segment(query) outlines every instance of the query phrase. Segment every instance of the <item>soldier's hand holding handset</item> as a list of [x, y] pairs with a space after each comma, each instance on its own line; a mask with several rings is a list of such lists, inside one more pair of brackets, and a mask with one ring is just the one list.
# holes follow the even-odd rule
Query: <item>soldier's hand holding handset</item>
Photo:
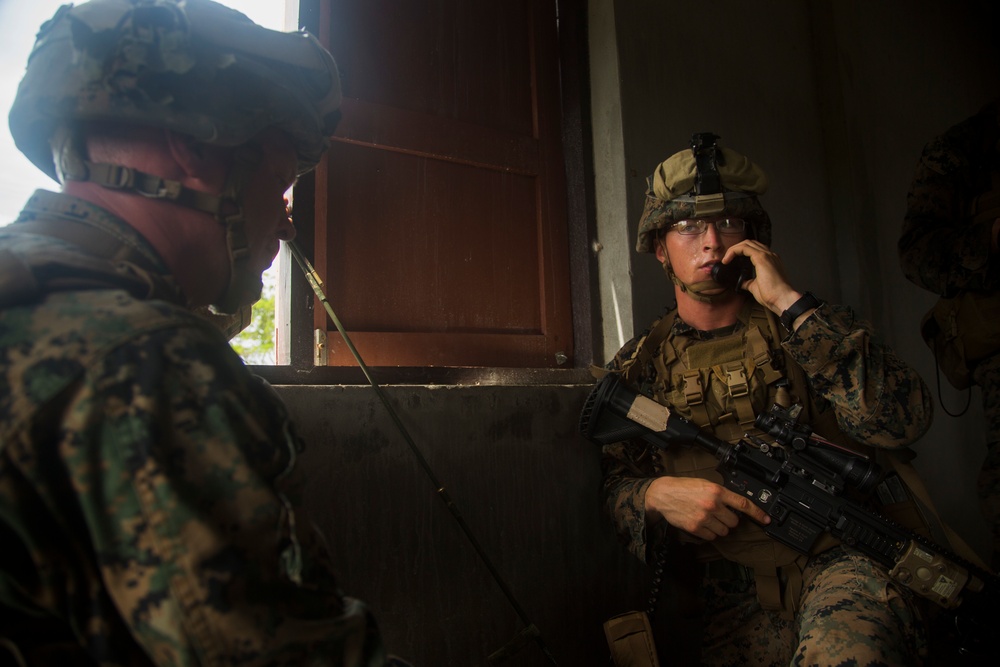
[[[748, 239], [729, 247], [722, 261], [726, 265], [738, 256], [745, 256], [753, 263], [756, 276], [742, 283], [742, 289], [749, 291], [756, 301], [780, 316], [803, 297], [804, 293], [793, 288], [789, 282], [780, 256], [767, 246], [756, 240]], [[805, 310], [793, 319], [791, 330], [796, 329], [816, 308], [812, 307]]]

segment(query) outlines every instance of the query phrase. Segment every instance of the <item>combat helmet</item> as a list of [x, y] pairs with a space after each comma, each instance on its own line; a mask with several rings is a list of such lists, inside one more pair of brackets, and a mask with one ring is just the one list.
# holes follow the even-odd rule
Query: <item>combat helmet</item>
[[[69, 180], [88, 181], [210, 212], [226, 227], [231, 261], [230, 288], [239, 274], [246, 241], [243, 229], [243, 190], [260, 157], [243, 148], [263, 130], [275, 126], [287, 135], [297, 151], [299, 175], [315, 167], [326, 148], [339, 118], [341, 98], [340, 79], [331, 54], [308, 32], [285, 33], [262, 28], [240, 12], [208, 0], [93, 0], [76, 6], [64, 5], [40, 29], [8, 119], [16, 146], [42, 171], [63, 183]], [[80, 124], [89, 120], [170, 129], [204, 143], [238, 149], [225, 191], [218, 198], [189, 190], [178, 183], [116, 165], [89, 163], [77, 131]], [[216, 304], [227, 313], [238, 304]], [[239, 214], [221, 213], [235, 205]]]
[[[747, 224], [747, 236], [770, 246], [771, 238], [771, 220], [756, 196], [766, 192], [768, 183], [766, 175], [760, 167], [740, 153], [719, 145], [720, 136], [708, 132], [693, 134], [689, 149], [676, 153], [660, 164], [648, 179], [645, 206], [639, 221], [636, 251], [644, 253], [654, 253], [658, 235], [679, 220], [727, 215], [744, 219]], [[699, 291], [681, 283], [667, 261], [664, 268], [671, 280], [697, 298]], [[712, 298], [699, 297], [708, 302]], [[713, 283], [705, 288], [719, 286]]]

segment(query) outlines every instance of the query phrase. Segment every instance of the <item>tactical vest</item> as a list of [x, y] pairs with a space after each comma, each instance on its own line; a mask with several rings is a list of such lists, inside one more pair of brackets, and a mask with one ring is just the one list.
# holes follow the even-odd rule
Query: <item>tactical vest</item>
[[[756, 415], [776, 403], [812, 426], [816, 433], [868, 456], [873, 449], [847, 439], [837, 426], [832, 409], [821, 415], [812, 403], [804, 374], [797, 364], [786, 365], [775, 314], [750, 299], [738, 318], [743, 325], [739, 333], [703, 341], [669, 335], [676, 319], [676, 310], [666, 315], [638, 343], [635, 354], [622, 365], [622, 375], [632, 386], [639, 386], [677, 414], [713, 431], [718, 438], [734, 443], [748, 433], [773, 443], [773, 439], [753, 426]], [[757, 523], [743, 519], [728, 536], [705, 543], [689, 535], [681, 539], [696, 545], [697, 559], [707, 561], [723, 558], [753, 569], [761, 605], [769, 610], [795, 611], [801, 591], [801, 572], [807, 557], [771, 539]], [[704, 478], [721, 485], [724, 481], [716, 469], [719, 461], [711, 454], [696, 447], [680, 447], [656, 453], [655, 474]], [[816, 554], [839, 543], [827, 534], [813, 547]], [[655, 376], [649, 385], [649, 366], [655, 368]]]
[[[62, 220], [34, 219], [29, 221], [12, 223], [5, 231], [29, 233], [64, 241], [80, 252], [48, 248], [39, 256], [22, 256], [0, 247], [0, 308], [36, 303], [51, 292], [108, 288], [123, 289], [139, 299], [159, 298], [182, 305], [185, 300], [172, 277], [151, 270], [149, 257], [138, 248], [132, 233], [124, 234], [94, 220], [81, 220], [71, 223]], [[247, 305], [232, 315], [215, 314], [206, 307], [192, 311], [213, 323], [230, 340], [251, 323], [252, 306]]]

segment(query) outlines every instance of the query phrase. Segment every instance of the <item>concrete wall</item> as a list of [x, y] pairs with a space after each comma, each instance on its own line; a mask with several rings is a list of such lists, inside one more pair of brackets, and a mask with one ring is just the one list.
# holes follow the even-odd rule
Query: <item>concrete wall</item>
[[[611, 615], [634, 608], [648, 594], [647, 572], [619, 546], [600, 507], [598, 449], [578, 436], [579, 412], [590, 386], [580, 385], [388, 387], [383, 390], [439, 482], [431, 482], [371, 388], [360, 386], [278, 386], [309, 446], [299, 464], [307, 476], [307, 506], [329, 542], [344, 589], [372, 606], [391, 650], [421, 666], [487, 665], [487, 656], [504, 646], [526, 627], [435, 489], [443, 485], [464, 521], [559, 665], [605, 664], [599, 657], [606, 653], [601, 623]], [[537, 644], [531, 642], [502, 664], [529, 667], [551, 664]]]
[[[910, 174], [924, 142], [996, 95], [1000, 64], [984, 2], [817, 0], [674, 2], [663, 0], [590, 0], [591, 78], [597, 232], [591, 243], [598, 270], [604, 341], [596, 341], [598, 363], [663, 310], [671, 292], [656, 262], [631, 252], [647, 176], [659, 162], [686, 144], [692, 132], [714, 130], [727, 144], [750, 155], [768, 171], [773, 186], [763, 200], [775, 224], [775, 245], [797, 287], [855, 307], [934, 386], [933, 364], [917, 333], [918, 320], [934, 299], [902, 279], [895, 252]], [[460, 386], [391, 386], [387, 392], [435, 472], [530, 620], [537, 626], [559, 665], [607, 665], [601, 623], [608, 615], [643, 606], [648, 574], [618, 546], [599, 508], [597, 451], [577, 435], [578, 412], [590, 386], [584, 372], [552, 384]], [[302, 459], [313, 516], [329, 537], [345, 589], [373, 606], [390, 648], [422, 665], [486, 665], [488, 656], [524, 628], [369, 388], [357, 386], [280, 386], [310, 447]], [[944, 515], [978, 548], [986, 546], [972, 488], [982, 451], [983, 433], [977, 393], [968, 416], [955, 420], [939, 411], [932, 432], [918, 445], [920, 466]], [[503, 665], [549, 665], [536, 645], [526, 646]], [[944, 399], [955, 407], [962, 397], [946, 389]]]

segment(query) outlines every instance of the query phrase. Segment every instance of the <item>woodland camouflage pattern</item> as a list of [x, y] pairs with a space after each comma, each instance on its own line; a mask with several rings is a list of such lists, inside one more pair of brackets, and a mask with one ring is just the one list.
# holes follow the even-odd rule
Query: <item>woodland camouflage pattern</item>
[[[1000, 100], [996, 100], [974, 115], [929, 142], [923, 149], [907, 198], [907, 210], [898, 246], [902, 270], [908, 279], [926, 290], [949, 297], [966, 290], [995, 294], [1000, 287], [1000, 261], [991, 252], [993, 217], [974, 223], [970, 215], [974, 199], [991, 188], [991, 180], [1000, 174]], [[986, 421], [987, 454], [978, 479], [980, 504], [993, 532], [993, 569], [1000, 569], [1000, 355], [978, 363], [973, 370], [973, 380], [982, 389], [982, 403]]]
[[[385, 659], [373, 620], [360, 602], [342, 596], [320, 539], [298, 507], [295, 462], [303, 447], [271, 387], [251, 375], [216, 328], [183, 307], [152, 250], [120, 221], [97, 208], [68, 196], [37, 192], [18, 222], [55, 221], [70, 228], [86, 225], [113, 233], [134, 247], [138, 263], [98, 261], [59, 239], [21, 232], [17, 223], [1, 230], [0, 293], [0, 616], [30, 629], [33, 617], [47, 614], [68, 624], [70, 640], [105, 665], [382, 665]], [[9, 289], [26, 263], [39, 282], [37, 291]]]
[[[808, 573], [802, 609], [794, 621], [782, 620], [780, 613], [760, 610], [753, 582], [738, 591], [727, 591], [729, 608], [704, 623], [702, 659], [717, 664], [786, 664], [801, 640], [808, 650], [813, 624], [823, 622], [844, 636], [843, 655], [825, 655], [825, 664], [918, 664], [924, 643], [911, 640], [919, 634], [909, 593], [896, 591], [874, 563], [857, 553], [837, 548], [811, 558], [805, 570], [823, 570], [816, 582], [832, 581], [840, 577], [852, 585], [836, 585], [810, 595]], [[798, 364], [810, 381], [807, 414], [822, 415], [834, 410], [837, 427], [853, 440], [882, 448], [906, 448], [928, 429], [932, 415], [932, 397], [920, 377], [886, 347], [875, 341], [867, 324], [857, 321], [849, 308], [824, 304], [781, 342], [786, 364]], [[638, 440], [605, 446], [602, 453], [605, 501], [621, 540], [635, 556], [650, 563], [663, 540], [672, 540], [677, 531], [661, 522], [647, 532], [643, 499], [647, 486], [669, 466], [669, 457], [676, 455], [653, 449]], [[884, 639], [894, 634], [906, 637], [904, 645], [915, 652], [905, 660], [895, 662]], [[697, 331], [677, 318], [667, 340], [685, 336], [700, 338], [712, 335]], [[607, 367], [616, 370], [634, 355], [638, 338], [626, 344]], [[867, 603], [870, 589], [892, 597], [892, 605]], [[655, 379], [656, 371], [650, 364], [637, 382], [640, 391]], [[854, 603], [864, 603], [845, 613], [844, 595]], [[742, 336], [741, 323], [729, 336]], [[850, 659], [871, 658], [871, 662], [850, 663]], [[781, 636], [780, 640], [762, 642], [762, 638]], [[722, 647], [723, 639], [733, 640], [727, 649]], [[739, 527], [753, 523], [744, 517]], [[705, 582], [705, 586], [721, 586], [719, 582]], [[737, 660], [736, 653], [752, 650]], [[701, 595], [715, 595], [708, 588]]]

